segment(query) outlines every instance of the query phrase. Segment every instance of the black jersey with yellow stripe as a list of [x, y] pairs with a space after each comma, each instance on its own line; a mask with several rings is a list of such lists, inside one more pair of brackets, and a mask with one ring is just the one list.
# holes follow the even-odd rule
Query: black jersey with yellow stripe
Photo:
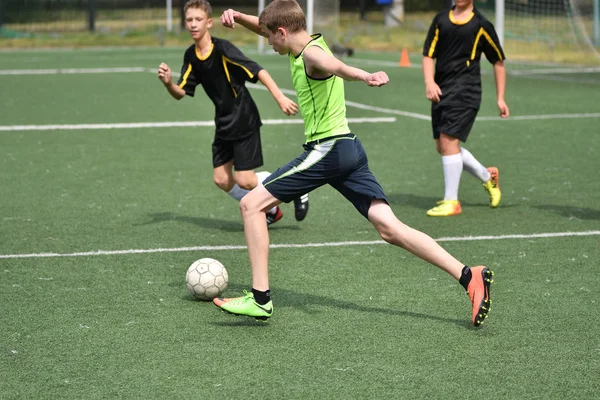
[[189, 96], [194, 96], [196, 86], [201, 85], [208, 96], [214, 104], [215, 110], [216, 135], [223, 139], [230, 140], [242, 138], [256, 131], [262, 124], [257, 107], [245, 85], [246, 81], [255, 83], [258, 79], [257, 73], [263, 69], [260, 65], [246, 57], [237, 47], [227, 40], [212, 37], [212, 46], [209, 54], [201, 55], [194, 44], [185, 51], [180, 77], [177, 83]]
[[436, 59], [435, 74], [435, 80], [442, 91], [442, 96], [438, 106], [449, 105], [461, 105], [467, 107], [479, 108], [481, 100], [481, 86], [480, 63], [482, 52], [491, 64], [506, 59], [493, 25], [487, 18], [475, 8], [467, 20], [456, 21], [452, 15], [452, 9], [446, 9], [435, 16], [429, 29], [423, 48], [423, 56]]

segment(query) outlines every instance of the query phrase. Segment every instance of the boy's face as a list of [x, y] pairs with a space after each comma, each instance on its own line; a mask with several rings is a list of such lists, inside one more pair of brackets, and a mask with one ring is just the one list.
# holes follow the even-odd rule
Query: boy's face
[[473, 0], [455, 0], [454, 2], [457, 7], [460, 8], [465, 8], [469, 7], [473, 4]]
[[268, 42], [276, 52], [277, 52], [281, 55], [285, 55], [289, 53], [289, 49], [287, 48], [286, 43], [287, 32], [283, 28], [279, 28], [274, 32], [270, 31], [265, 25], [261, 25], [261, 31], [267, 35]]
[[191, 36], [195, 40], [202, 38], [212, 26], [212, 19], [207, 17], [206, 13], [202, 10], [198, 8], [190, 8], [186, 11], [185, 18], [185, 25]]

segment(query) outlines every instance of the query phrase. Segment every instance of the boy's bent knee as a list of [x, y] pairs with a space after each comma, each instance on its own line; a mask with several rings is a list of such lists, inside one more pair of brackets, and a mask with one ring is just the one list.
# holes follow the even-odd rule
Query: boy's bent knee
[[234, 185], [234, 182], [232, 182], [227, 179], [220, 179], [215, 177], [213, 181], [214, 181], [215, 185], [225, 192], [230, 192]]
[[243, 213], [249, 213], [258, 210], [257, 204], [252, 195], [249, 193], [241, 199], [239, 204], [240, 210]]
[[239, 187], [246, 190], [252, 190], [257, 185], [257, 181], [256, 180], [248, 179], [240, 179], [242, 180], [237, 180], [236, 182]]

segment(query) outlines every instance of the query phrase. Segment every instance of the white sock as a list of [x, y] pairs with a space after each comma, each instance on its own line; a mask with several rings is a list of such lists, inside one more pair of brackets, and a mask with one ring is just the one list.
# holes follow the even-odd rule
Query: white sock
[[491, 176], [488, 170], [465, 148], [461, 148], [461, 152], [463, 161], [463, 166], [466, 171], [484, 183], [490, 180]]
[[458, 200], [458, 192], [463, 165], [462, 155], [458, 153], [452, 155], [442, 156], [442, 161], [444, 174], [445, 186], [445, 191], [444, 200]]
[[[243, 189], [236, 184], [235, 183], [233, 187], [228, 193], [229, 195], [238, 201], [240, 201], [250, 190]], [[263, 182], [267, 177], [271, 175], [271, 172], [262, 171], [256, 173], [259, 182]], [[277, 210], [277, 207], [273, 207], [269, 212], [271, 214], [275, 214]]]
[[240, 201], [249, 191], [250, 190], [243, 189], [236, 184], [235, 183], [233, 187], [228, 193], [229, 195], [238, 201]]

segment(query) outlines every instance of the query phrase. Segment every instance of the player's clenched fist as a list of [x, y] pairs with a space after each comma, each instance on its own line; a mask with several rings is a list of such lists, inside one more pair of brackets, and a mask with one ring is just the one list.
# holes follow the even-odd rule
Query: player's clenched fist
[[158, 79], [162, 81], [165, 84], [170, 84], [172, 81], [172, 72], [168, 65], [164, 63], [159, 64], [158, 73]]
[[365, 82], [366, 83], [370, 86], [376, 86], [376, 87], [385, 85], [389, 82], [389, 78], [387, 74], [382, 71], [381, 71], [374, 73], [370, 74], [366, 77]]
[[240, 14], [239, 12], [232, 9], [228, 9], [223, 12], [223, 13], [220, 18], [220, 20], [223, 26], [230, 28], [235, 28], [235, 21], [239, 18]]

